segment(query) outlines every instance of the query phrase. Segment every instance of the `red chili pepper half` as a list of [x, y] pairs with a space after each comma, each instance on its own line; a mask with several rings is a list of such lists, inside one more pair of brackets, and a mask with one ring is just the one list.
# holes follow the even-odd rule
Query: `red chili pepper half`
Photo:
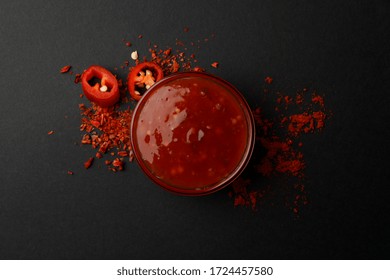
[[149, 89], [154, 83], [162, 79], [164, 75], [161, 67], [153, 62], [143, 62], [134, 67], [128, 75], [127, 81], [128, 85], [128, 89], [131, 96], [137, 101], [141, 99], [142, 93]]
[[113, 105], [118, 101], [120, 97], [117, 79], [115, 77], [110, 71], [100, 66], [96, 65], [92, 65], [83, 73], [82, 78], [82, 88], [86, 97], [91, 101], [95, 103], [101, 107], [108, 107]]

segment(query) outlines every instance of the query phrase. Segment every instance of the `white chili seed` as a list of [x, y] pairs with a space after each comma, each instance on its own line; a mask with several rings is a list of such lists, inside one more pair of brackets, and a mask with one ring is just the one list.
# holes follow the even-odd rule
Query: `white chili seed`
[[137, 51], [133, 51], [131, 54], [131, 58], [134, 60], [137, 60], [138, 58], [138, 52]]
[[104, 85], [100, 87], [100, 91], [102, 92], [106, 92], [108, 89], [109, 88], [105, 85]]
[[198, 141], [199, 141], [203, 138], [204, 134], [204, 131], [200, 129], [198, 132]]

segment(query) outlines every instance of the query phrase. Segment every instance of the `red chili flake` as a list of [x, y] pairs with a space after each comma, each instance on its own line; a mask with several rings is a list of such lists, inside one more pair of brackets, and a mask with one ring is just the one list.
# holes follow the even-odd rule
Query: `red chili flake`
[[194, 66], [193, 71], [200, 72], [205, 72], [205, 69], [200, 67], [195, 67]]
[[91, 125], [92, 125], [97, 128], [100, 126], [100, 122], [95, 120], [92, 120], [90, 121]]
[[68, 170], [67, 173], [69, 175], [73, 175], [75, 173], [72, 171]]
[[187, 27], [186, 26], [183, 30], [185, 31], [183, 32], [187, 32], [185, 33], [189, 32], [189, 28]]
[[50, 135], [54, 134], [54, 131], [52, 130], [50, 131], [46, 134]]
[[113, 163], [112, 161], [113, 166], [117, 167], [122, 165], [122, 161], [118, 158], [115, 158], [117, 159], [114, 159]]
[[273, 78], [268, 76], [265, 78], [265, 82], [268, 84], [272, 84], [273, 80]]
[[219, 63], [218, 62], [214, 62], [210, 65], [214, 68], [218, 68], [219, 67]]
[[99, 151], [101, 154], [105, 154], [108, 148], [109, 144], [109, 142], [105, 142], [101, 144], [99, 150]]
[[[152, 50], [151, 49], [151, 54], [152, 60], [155, 60], [157, 57], [156, 51]], [[146, 62], [146, 57], [144, 59]]]
[[121, 171], [123, 170], [124, 162], [118, 158], [117, 158], [113, 160], [112, 165], [117, 168], [117, 170]]
[[131, 47], [132, 45], [132, 43], [131, 42], [127, 42], [124, 44], [128, 47]]
[[175, 59], [174, 61], [173, 59], [172, 65], [171, 72], [174, 73], [178, 71], [180, 67], [180, 66]]
[[90, 144], [92, 143], [91, 136], [88, 134], [84, 134], [84, 136], [82, 138], [81, 143], [84, 144]]
[[124, 157], [128, 156], [128, 152], [126, 151], [119, 151], [117, 154], [122, 157]]
[[90, 168], [90, 167], [92, 164], [94, 160], [94, 159], [95, 158], [91, 157], [84, 163], [84, 167], [87, 169]]
[[81, 82], [82, 76], [82, 74], [76, 74], [75, 76], [74, 83], [76, 83], [76, 84]]
[[65, 66], [60, 69], [60, 73], [65, 73], [69, 72], [70, 68], [71, 70], [71, 65], [67, 65]]
[[142, 37], [144, 36], [140, 34], [139, 36], [138, 34], [138, 39], [144, 38]]

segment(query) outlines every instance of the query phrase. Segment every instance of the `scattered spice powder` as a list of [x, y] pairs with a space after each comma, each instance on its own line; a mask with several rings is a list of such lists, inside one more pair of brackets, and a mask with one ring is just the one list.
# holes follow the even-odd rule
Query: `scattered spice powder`
[[[313, 92], [311, 99], [306, 96], [310, 94], [306, 88], [294, 96], [284, 95], [278, 92], [274, 95], [268, 88], [264, 88], [264, 94], [268, 97], [274, 98], [276, 115], [272, 118], [266, 118], [260, 107], [253, 110], [256, 126], [256, 145], [258, 152], [253, 155], [250, 168], [252, 168], [255, 174], [246, 178], [244, 174], [240, 179], [233, 183], [229, 195], [234, 198], [234, 205], [249, 207], [256, 210], [260, 199], [263, 203], [266, 197], [275, 197], [277, 187], [270, 187], [269, 182], [271, 179], [282, 178], [289, 182], [281, 182], [285, 186], [291, 186], [291, 178], [296, 181], [293, 186], [289, 191], [294, 193], [284, 196], [284, 202], [292, 211], [295, 215], [299, 215], [299, 207], [308, 203], [308, 200], [304, 184], [304, 171], [306, 166], [303, 153], [299, 148], [303, 146], [301, 135], [305, 134], [318, 132], [322, 130], [327, 116], [323, 97]], [[259, 175], [266, 180], [257, 185], [256, 179]], [[267, 76], [265, 83], [270, 85], [269, 81], [273, 79]], [[291, 111], [296, 112], [289, 115]]]

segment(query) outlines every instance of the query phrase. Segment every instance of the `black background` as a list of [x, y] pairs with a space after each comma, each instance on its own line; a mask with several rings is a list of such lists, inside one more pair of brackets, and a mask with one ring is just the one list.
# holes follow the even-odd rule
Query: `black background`
[[[156, 1], [2, 1], [0, 5], [0, 134], [0, 258], [7, 259], [275, 259], [380, 259], [389, 257], [389, 151], [389, 52], [390, 6], [388, 1]], [[130, 49], [146, 54], [148, 40], [163, 46], [174, 46], [176, 38], [188, 41], [209, 37], [213, 32], [216, 36], [197, 52], [199, 64], [209, 68], [209, 62], [220, 61], [220, 68], [210, 71], [237, 86], [254, 107], [265, 76], [273, 76], [276, 89], [299, 88], [310, 85], [326, 96], [326, 106], [334, 112], [323, 133], [309, 138], [303, 149], [307, 164], [307, 186], [311, 202], [296, 219], [284, 206], [265, 207], [256, 212], [247, 209], [234, 208], [226, 190], [204, 197], [178, 197], [158, 188], [144, 176], [136, 164], [131, 164], [124, 173], [114, 174], [105, 169], [101, 161], [88, 171], [81, 165], [93, 152], [90, 147], [78, 147], [80, 117], [78, 108], [80, 88], [69, 74], [59, 74], [59, 68], [70, 63], [76, 73], [94, 63], [112, 69], [130, 58]], [[133, 42], [134, 48], [125, 47], [122, 38]], [[74, 176], [67, 175], [67, 170], [74, 170]], [[189, 33], [183, 32], [183, 27], [189, 27]], [[117, 71], [123, 79], [126, 73]], [[46, 135], [51, 130], [56, 132], [52, 135]]]

